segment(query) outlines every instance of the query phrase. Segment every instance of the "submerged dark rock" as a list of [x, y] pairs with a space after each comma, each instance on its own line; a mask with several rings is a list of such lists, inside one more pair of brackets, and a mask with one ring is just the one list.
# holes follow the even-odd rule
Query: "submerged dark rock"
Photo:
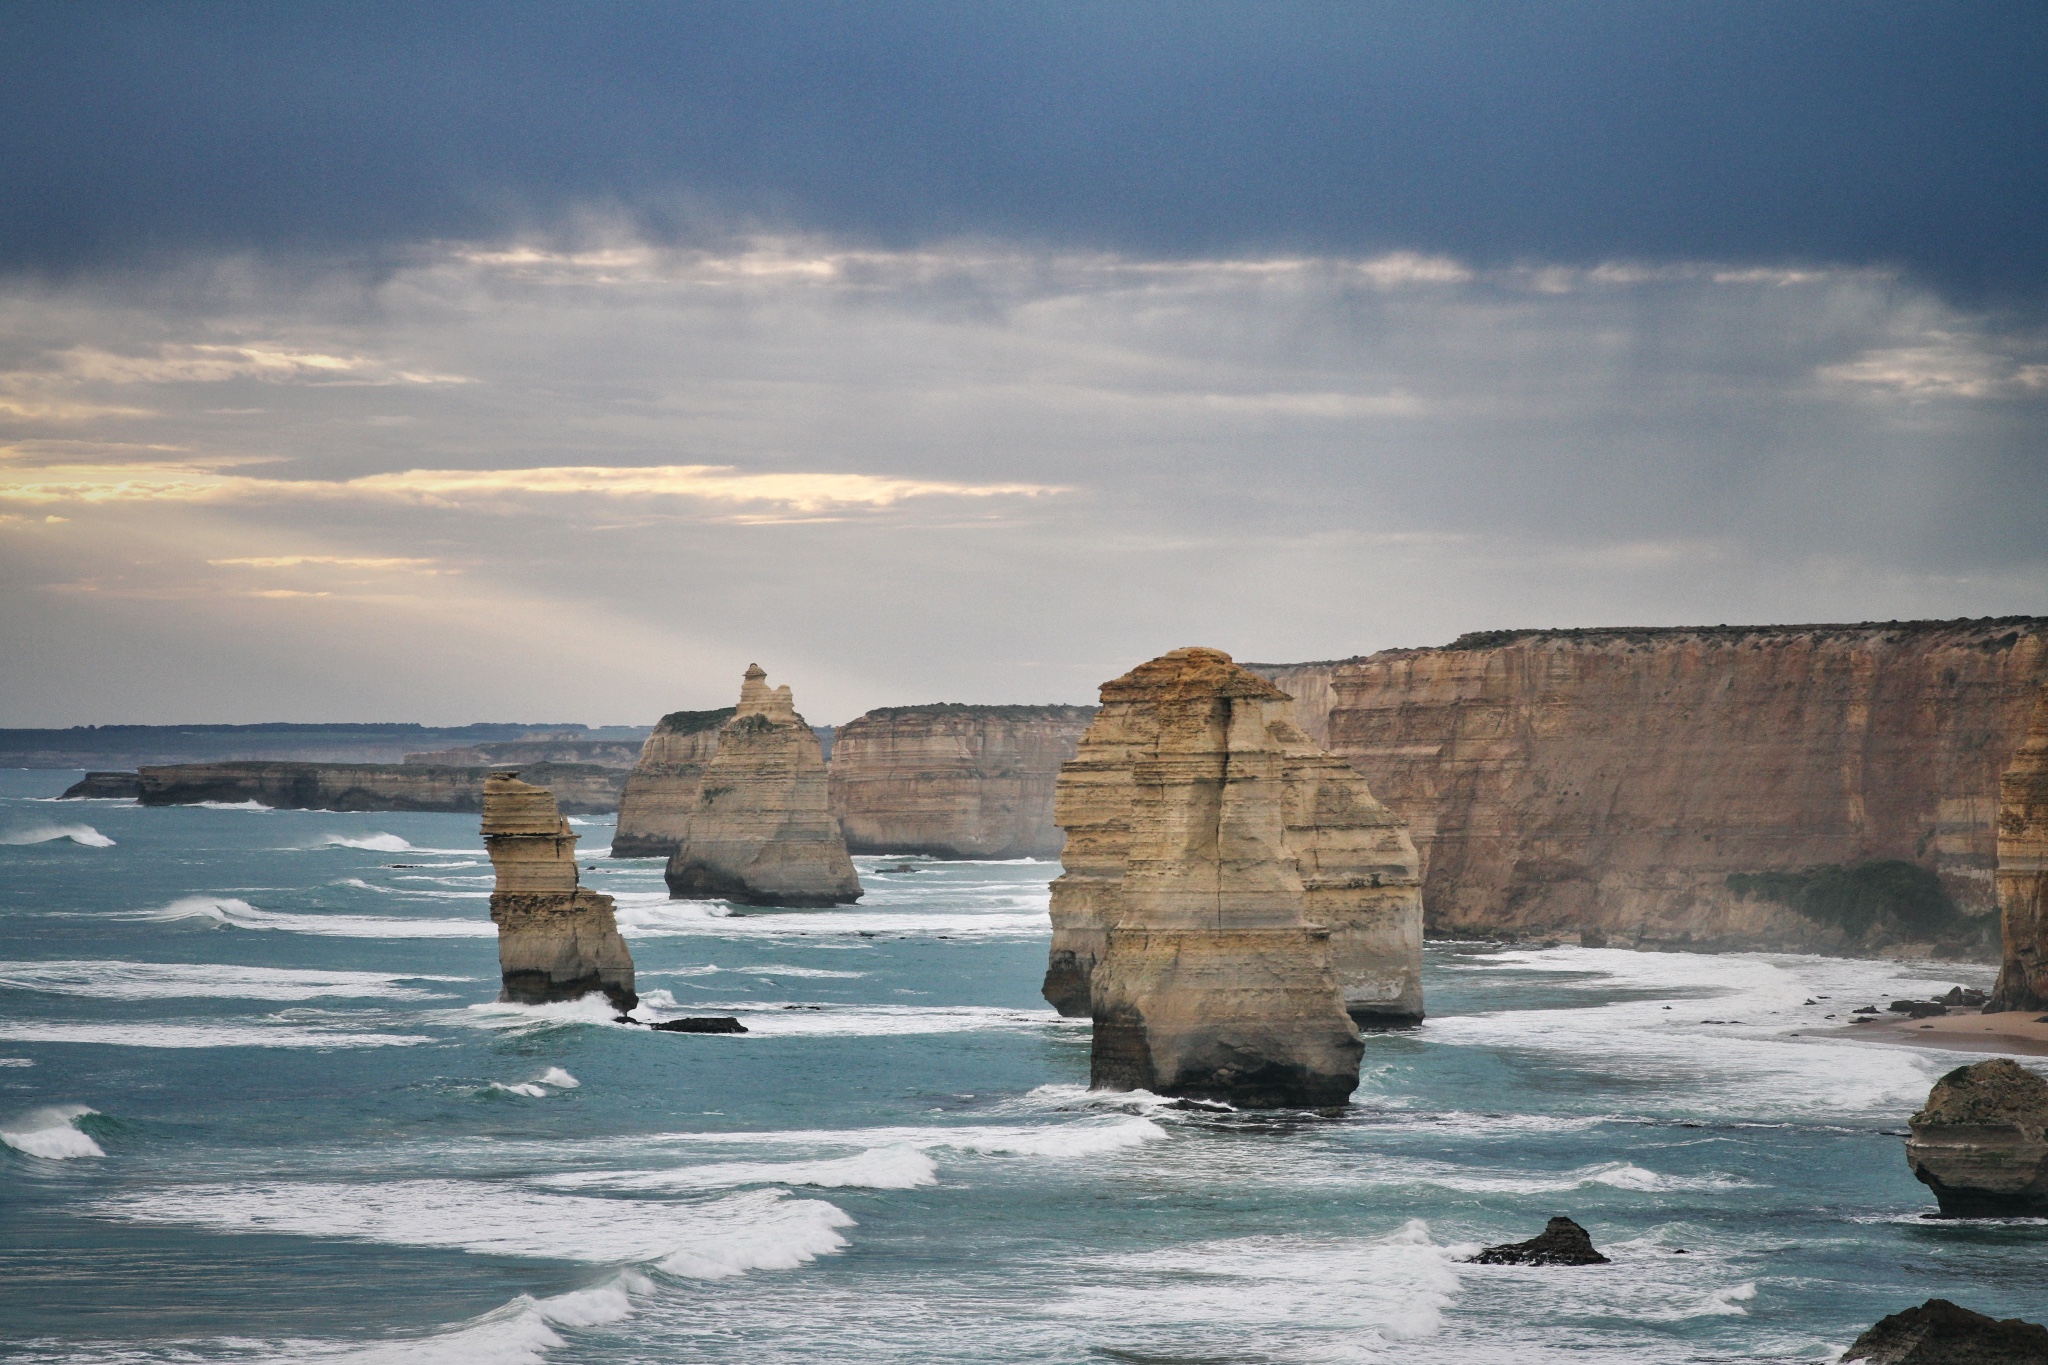
[[713, 1034], [734, 1034], [750, 1032], [736, 1017], [725, 1016], [721, 1017], [687, 1017], [654, 1023], [649, 1026], [656, 1031]]
[[1542, 1234], [1524, 1242], [1491, 1246], [1472, 1258], [1474, 1264], [1548, 1265], [1588, 1265], [1609, 1263], [1609, 1259], [1597, 1251], [1585, 1229], [1569, 1217], [1551, 1217]]
[[1864, 1362], [1868, 1365], [2048, 1365], [2048, 1328], [2016, 1318], [1998, 1320], [1936, 1297], [1921, 1305], [1887, 1316], [1859, 1336], [1842, 1358], [1843, 1362]]

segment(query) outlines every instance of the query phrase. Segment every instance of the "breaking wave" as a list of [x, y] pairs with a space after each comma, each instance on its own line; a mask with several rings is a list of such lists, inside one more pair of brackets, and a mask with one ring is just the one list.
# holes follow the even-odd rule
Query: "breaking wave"
[[403, 983], [419, 981], [463, 981], [462, 977], [401, 975], [376, 972], [270, 968], [221, 964], [165, 964], [118, 961], [51, 961], [47, 962], [0, 962], [0, 986], [53, 994], [108, 999], [232, 998], [286, 1001], [333, 997], [411, 999], [439, 998], [430, 991]]
[[923, 1152], [907, 1145], [872, 1149], [853, 1156], [794, 1162], [727, 1162], [653, 1170], [587, 1171], [545, 1177], [539, 1182], [554, 1187], [652, 1191], [710, 1189], [759, 1184], [790, 1185], [830, 1188], [909, 1189], [936, 1184], [936, 1163]]
[[50, 825], [46, 824], [0, 834], [0, 845], [25, 846], [50, 842], [67, 841], [80, 846], [97, 848], [114, 847], [115, 841], [87, 824]]
[[380, 832], [362, 836], [350, 836], [331, 834], [324, 836], [315, 847], [320, 848], [333, 848], [338, 847], [391, 853], [414, 851], [414, 846], [407, 840], [397, 835]]
[[76, 1127], [78, 1120], [98, 1112], [83, 1104], [65, 1104], [39, 1108], [9, 1122], [0, 1132], [0, 1143], [27, 1155], [48, 1160], [104, 1157], [105, 1153], [91, 1136]]
[[182, 898], [158, 909], [125, 913], [117, 917], [169, 923], [190, 923], [209, 927], [277, 931], [350, 938], [455, 938], [496, 936], [496, 925], [486, 920], [409, 919], [393, 917], [277, 912], [261, 910], [238, 898], [197, 896]]

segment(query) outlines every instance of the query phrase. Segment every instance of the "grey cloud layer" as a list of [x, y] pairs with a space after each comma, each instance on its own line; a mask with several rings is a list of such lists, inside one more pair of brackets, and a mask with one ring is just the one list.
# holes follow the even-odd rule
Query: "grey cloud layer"
[[[736, 671], [755, 657], [794, 681], [813, 720], [918, 700], [1079, 700], [1134, 659], [1194, 641], [1265, 659], [1327, 657], [1506, 625], [1878, 618], [2041, 610], [2048, 597], [2043, 431], [2048, 351], [2037, 333], [1997, 329], [1881, 272], [1679, 264], [1481, 269], [1433, 254], [1174, 261], [1034, 252], [986, 242], [897, 253], [767, 238], [727, 251], [661, 250], [615, 234], [574, 253], [510, 244], [442, 248], [385, 277], [281, 275], [232, 261], [165, 277], [18, 290], [0, 303], [0, 627], [40, 646], [1, 665], [16, 724], [118, 719], [472, 718], [545, 712], [621, 721], [724, 700]], [[476, 666], [525, 647], [580, 662], [517, 676]], [[148, 677], [108, 668], [130, 650], [149, 657]]]

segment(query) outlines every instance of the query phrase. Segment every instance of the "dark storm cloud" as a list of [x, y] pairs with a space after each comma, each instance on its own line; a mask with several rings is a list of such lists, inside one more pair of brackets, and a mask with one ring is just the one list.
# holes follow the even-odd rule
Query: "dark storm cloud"
[[2048, 5], [2016, 4], [1281, 4], [422, 4], [12, 4], [0, 16], [0, 266], [65, 270], [218, 249], [388, 254], [427, 237], [478, 239], [563, 225], [587, 210], [628, 214], [655, 236], [747, 221], [898, 245], [970, 235], [1171, 255], [1254, 249], [1446, 251], [1477, 263], [1692, 260], [1894, 264], [1965, 299], [2036, 303], [2048, 288]]

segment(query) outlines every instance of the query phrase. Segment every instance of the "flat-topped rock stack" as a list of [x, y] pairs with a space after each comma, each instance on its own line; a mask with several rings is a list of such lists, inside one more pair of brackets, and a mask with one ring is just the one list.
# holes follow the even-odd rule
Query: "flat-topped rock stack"
[[1060, 778], [1055, 816], [1068, 833], [1064, 874], [1052, 887], [1053, 940], [1045, 993], [1061, 1012], [1093, 1017], [1092, 1084], [1262, 1106], [1340, 1104], [1355, 1089], [1361, 1047], [1347, 995], [1366, 1013], [1419, 1017], [1420, 902], [1413, 849], [1399, 825], [1341, 763], [1321, 754], [1293, 722], [1289, 695], [1214, 650], [1182, 648], [1102, 686], [1102, 708]]
[[1953, 1217], [2040, 1217], [2048, 1214], [2048, 1082], [2008, 1058], [1996, 1058], [1951, 1070], [1934, 1085], [1923, 1108], [1912, 1116], [1905, 1154], [1914, 1176], [1933, 1190], [1942, 1214]]
[[548, 1003], [600, 992], [621, 1011], [637, 1005], [632, 957], [617, 929], [612, 897], [579, 887], [575, 851], [577, 840], [548, 789], [520, 781], [515, 771], [492, 772], [484, 782], [482, 831], [495, 873], [490, 915], [498, 927], [503, 999], [523, 1003]]
[[700, 797], [702, 774], [716, 752], [721, 727], [736, 715], [735, 707], [711, 710], [679, 711], [663, 716], [642, 746], [637, 762], [625, 782], [611, 854], [616, 857], [671, 857], [677, 850]]
[[701, 772], [699, 794], [665, 874], [672, 897], [724, 898], [752, 905], [823, 906], [856, 902], [862, 890], [838, 824], [829, 807], [827, 774], [818, 738], [795, 709], [788, 685], [770, 689], [759, 665], [748, 666], [736, 714], [717, 731], [716, 751]]
[[2048, 1009], [2048, 685], [2044, 685], [2035, 703], [2027, 735], [2001, 777], [1995, 880], [2002, 921], [2003, 962], [1988, 1009]]

